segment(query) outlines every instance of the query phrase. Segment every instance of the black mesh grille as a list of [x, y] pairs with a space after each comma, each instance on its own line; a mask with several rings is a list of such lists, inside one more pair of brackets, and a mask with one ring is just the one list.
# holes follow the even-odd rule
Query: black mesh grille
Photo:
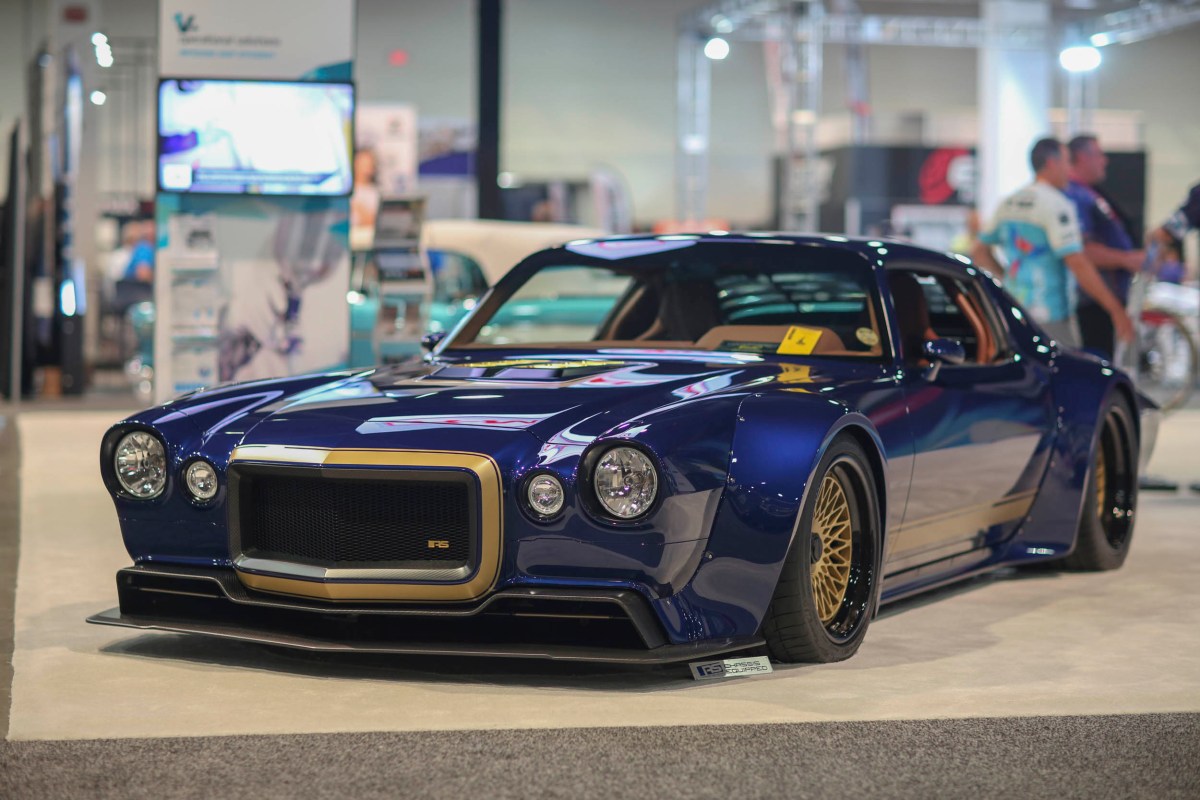
[[241, 545], [243, 553], [263, 558], [311, 562], [319, 565], [344, 567], [418, 561], [431, 568], [452, 568], [467, 564], [471, 554], [471, 487], [464, 481], [401, 480], [368, 480], [299, 476], [256, 475], [240, 481]]

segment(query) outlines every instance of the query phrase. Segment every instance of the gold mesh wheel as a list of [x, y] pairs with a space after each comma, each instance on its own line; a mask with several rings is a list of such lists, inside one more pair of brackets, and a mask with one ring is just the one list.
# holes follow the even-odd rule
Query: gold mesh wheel
[[1107, 489], [1107, 476], [1106, 461], [1103, 442], [1097, 444], [1096, 462], [1094, 467], [1095, 473], [1097, 516], [1099, 520], [1103, 521], [1105, 516]]
[[868, 451], [850, 434], [838, 436], [829, 445], [813, 472], [804, 502], [795, 519], [796, 531], [762, 624], [762, 634], [773, 657], [789, 663], [800, 662], [829, 663], [851, 657], [863, 640], [876, 604], [881, 536], [880, 505]]
[[826, 625], [833, 621], [845, 598], [849, 582], [852, 551], [852, 528], [850, 504], [845, 490], [838, 478], [832, 472], [825, 476], [822, 482], [813, 518], [812, 532], [814, 540], [810, 573], [814, 599], [821, 622]]

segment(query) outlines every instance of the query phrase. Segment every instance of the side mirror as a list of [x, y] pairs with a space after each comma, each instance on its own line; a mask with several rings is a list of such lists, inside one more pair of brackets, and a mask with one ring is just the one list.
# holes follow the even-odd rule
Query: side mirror
[[423, 350], [430, 353], [445, 337], [447, 332], [442, 331], [438, 332], [426, 332], [421, 338], [421, 345]]
[[933, 364], [961, 365], [966, 359], [965, 351], [961, 343], [955, 340], [946, 338], [940, 338], [926, 341], [923, 346], [923, 356]]
[[922, 350], [924, 357], [931, 365], [925, 376], [925, 380], [932, 381], [937, 379], [942, 366], [946, 364], [953, 366], [962, 364], [966, 360], [965, 351], [960, 342], [950, 339], [942, 338], [925, 341]]

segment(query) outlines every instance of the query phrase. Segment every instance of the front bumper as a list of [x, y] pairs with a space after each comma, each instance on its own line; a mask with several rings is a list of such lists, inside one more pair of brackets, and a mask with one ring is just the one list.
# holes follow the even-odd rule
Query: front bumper
[[708, 657], [764, 644], [760, 637], [710, 639], [688, 644], [670, 644], [645, 599], [632, 590], [522, 588], [502, 590], [473, 605], [403, 605], [379, 603], [335, 603], [248, 591], [231, 569], [153, 565], [137, 565], [117, 572], [120, 606], [89, 617], [89, 623], [152, 630], [189, 633], [316, 651], [506, 657], [636, 664], [670, 663]]

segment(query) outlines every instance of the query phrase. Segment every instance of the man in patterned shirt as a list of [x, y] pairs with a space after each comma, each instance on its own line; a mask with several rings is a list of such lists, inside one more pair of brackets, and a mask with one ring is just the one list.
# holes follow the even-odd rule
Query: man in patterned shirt
[[1161, 241], [1171, 241], [1178, 245], [1189, 230], [1200, 229], [1200, 182], [1191, 187], [1189, 194], [1183, 205], [1176, 210], [1161, 227], [1150, 234]]
[[[1035, 181], [1002, 201], [991, 222], [982, 232], [972, 254], [977, 263], [997, 273], [1006, 274], [1006, 286], [1027, 309], [1034, 320], [1054, 339], [1070, 346], [1079, 345], [1073, 322], [1075, 286], [1094, 299], [1109, 315], [1118, 338], [1126, 342], [1133, 338], [1133, 325], [1122, 304], [1107, 286], [1085, 254], [1074, 205], [1064, 193], [1070, 179], [1065, 148], [1056, 138], [1038, 140], [1031, 152], [1031, 164], [1036, 175]], [[992, 253], [992, 246], [1000, 246], [1009, 263], [1005, 271]]]

